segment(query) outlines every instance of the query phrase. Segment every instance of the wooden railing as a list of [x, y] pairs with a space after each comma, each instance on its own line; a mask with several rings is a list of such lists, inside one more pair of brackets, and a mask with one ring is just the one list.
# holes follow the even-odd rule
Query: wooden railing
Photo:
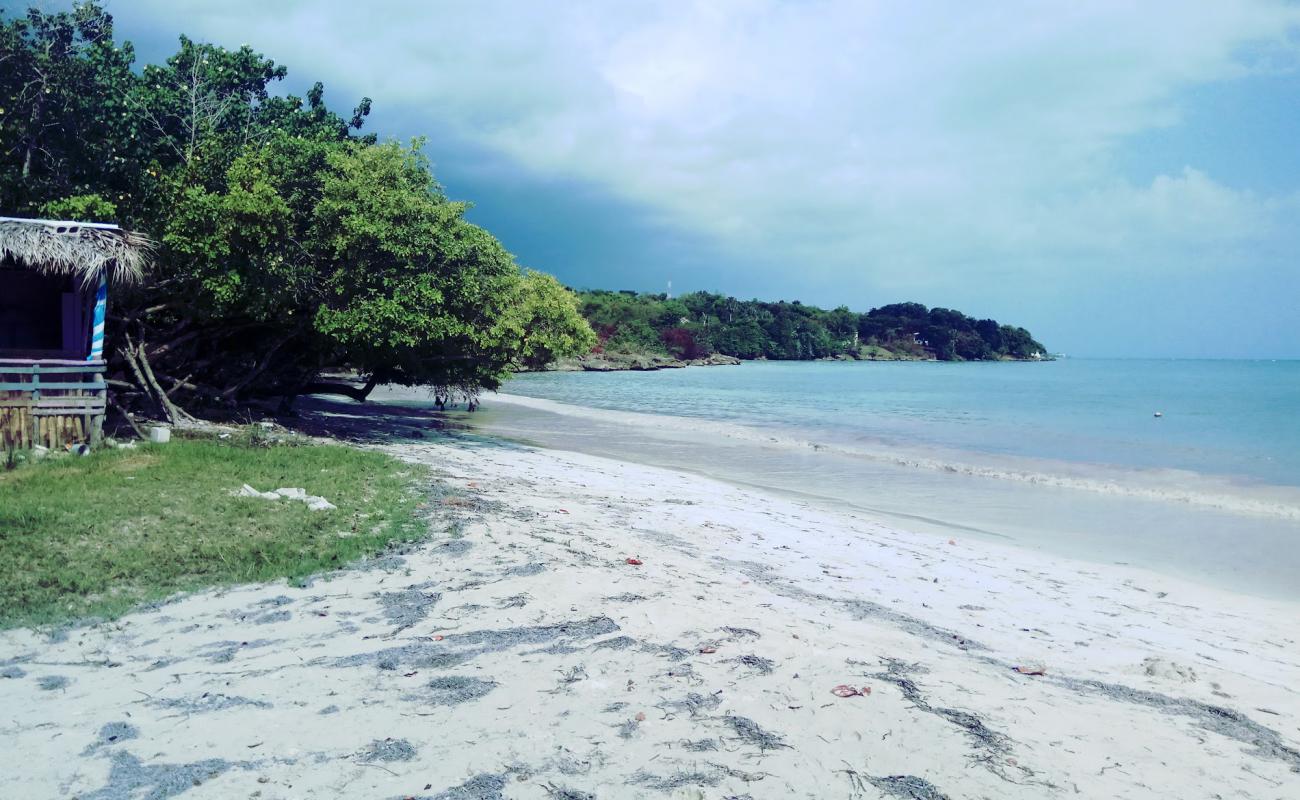
[[0, 359], [0, 445], [7, 447], [29, 447], [35, 444], [57, 447], [73, 442], [97, 441], [106, 405], [105, 361]]

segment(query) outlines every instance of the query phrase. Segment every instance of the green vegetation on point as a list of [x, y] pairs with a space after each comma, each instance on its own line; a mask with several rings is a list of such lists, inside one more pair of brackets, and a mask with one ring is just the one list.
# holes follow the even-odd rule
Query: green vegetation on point
[[796, 302], [745, 301], [712, 293], [698, 292], [670, 298], [665, 295], [618, 291], [590, 290], [579, 292], [580, 310], [600, 338], [599, 350], [611, 353], [660, 353], [686, 360], [705, 357], [714, 353], [745, 359], [803, 360], [829, 358], [974, 360], [1033, 359], [1047, 356], [1045, 348], [1023, 328], [1001, 324], [991, 319], [975, 319], [957, 311], [911, 303], [890, 304], [860, 314], [843, 307], [828, 310]]

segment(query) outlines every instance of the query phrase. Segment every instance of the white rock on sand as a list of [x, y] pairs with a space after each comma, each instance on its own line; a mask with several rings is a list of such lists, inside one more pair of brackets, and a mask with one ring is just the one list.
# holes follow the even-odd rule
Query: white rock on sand
[[[402, 457], [431, 464], [469, 497], [447, 496], [435, 505], [460, 522], [424, 546], [294, 588], [281, 584], [199, 594], [118, 620], [54, 636], [27, 630], [0, 633], [5, 797], [352, 798], [826, 798], [1263, 798], [1300, 797], [1300, 617], [1295, 606], [1224, 593], [1131, 569], [1061, 560], [993, 544], [899, 532], [856, 517], [683, 474], [570, 454], [464, 443], [392, 447]], [[1042, 666], [1042, 676], [1020, 674], [1015, 666]], [[841, 684], [859, 691], [846, 698], [832, 692]]]
[[273, 491], [263, 492], [248, 484], [243, 484], [240, 490], [236, 491], [234, 496], [256, 498], [275, 501], [281, 499], [299, 500], [305, 503], [309, 509], [315, 511], [332, 510], [338, 508], [323, 497], [308, 495], [304, 488], [280, 488]]

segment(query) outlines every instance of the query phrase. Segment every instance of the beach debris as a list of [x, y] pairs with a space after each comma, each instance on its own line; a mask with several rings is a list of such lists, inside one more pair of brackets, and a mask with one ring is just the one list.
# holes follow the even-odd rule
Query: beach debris
[[106, 784], [95, 791], [80, 795], [86, 798], [170, 798], [187, 791], [233, 768], [248, 768], [252, 765], [245, 762], [231, 762], [220, 759], [210, 759], [196, 762], [172, 764], [164, 763], [146, 763], [128, 752], [120, 751], [111, 753], [111, 764]]
[[841, 698], [846, 698], [858, 696], [869, 696], [871, 693], [871, 687], [867, 686], [860, 689], [846, 684], [842, 684], [832, 688], [831, 693]]
[[1162, 418], [1163, 416], [1163, 412], [1161, 411], [1155, 411], [1154, 413], [1154, 417], [1157, 418]]
[[83, 756], [92, 754], [100, 748], [120, 742], [138, 738], [139, 734], [138, 729], [126, 722], [120, 721], [106, 724], [100, 729], [97, 739], [82, 752]]
[[379, 602], [385, 616], [389, 621], [397, 626], [393, 633], [397, 633], [413, 626], [426, 618], [431, 608], [440, 600], [442, 595], [437, 592], [429, 591], [434, 584], [430, 581], [409, 586], [401, 590], [389, 592], [379, 595]]
[[646, 720], [646, 716], [644, 712], [638, 712], [635, 716], [635, 720], [638, 722], [643, 722]]
[[283, 622], [292, 619], [293, 613], [287, 610], [280, 610], [268, 612], [257, 617], [252, 620], [254, 624], [262, 625]]
[[635, 736], [639, 729], [640, 721], [634, 719], [630, 719], [620, 724], [613, 726], [618, 732], [619, 737], [625, 739], [630, 739]]
[[868, 783], [888, 796], [910, 800], [948, 800], [947, 796], [943, 794], [933, 785], [921, 778], [909, 775], [878, 776], [865, 776]]
[[1200, 728], [1234, 740], [1250, 747], [1246, 752], [1258, 758], [1275, 760], [1286, 764], [1292, 772], [1300, 773], [1300, 751], [1289, 745], [1277, 731], [1255, 722], [1242, 713], [1225, 707], [1212, 705], [1195, 700], [1175, 697], [1122, 685], [1098, 681], [1056, 676], [1048, 680], [1075, 691], [1099, 694], [1111, 700], [1136, 704], [1168, 714], [1188, 717]]
[[627, 564], [635, 566], [639, 566], [643, 564], [643, 562], [640, 558], [634, 557], [629, 557], [625, 560]]
[[276, 492], [261, 492], [250, 485], [245, 483], [241, 487], [236, 494], [238, 497], [255, 497], [263, 499], [277, 501], [280, 497]]
[[690, 657], [692, 651], [673, 645], [667, 645], [644, 642], [640, 649], [644, 652], [648, 652], [655, 653], [671, 661], [678, 662], [683, 661]]
[[785, 744], [782, 737], [764, 729], [751, 719], [745, 717], [733, 715], [727, 715], [722, 718], [740, 739], [749, 744], [757, 746], [761, 750], [784, 748], [791, 747]]
[[701, 654], [713, 654], [717, 652], [717, 647], [710, 645], [706, 645], [699, 648], [698, 651]]
[[[1004, 755], [1009, 750], [1009, 739], [1004, 735], [987, 727], [980, 718], [970, 713], [956, 709], [931, 705], [924, 696], [915, 682], [908, 676], [912, 674], [922, 674], [927, 670], [919, 664], [910, 664], [901, 660], [887, 657], [879, 659], [887, 670], [870, 676], [894, 685], [900, 690], [904, 698], [920, 711], [938, 716], [964, 732], [975, 744], [983, 756], [991, 757]], [[986, 765], [992, 761], [981, 759]]]
[[430, 681], [426, 686], [432, 691], [429, 700], [433, 705], [451, 706], [479, 699], [492, 691], [498, 684], [493, 681], [487, 681], [475, 678], [462, 676], [443, 676]]
[[753, 654], [746, 654], [733, 659], [736, 663], [754, 670], [763, 675], [770, 675], [774, 671], [775, 665], [775, 661]]
[[526, 606], [530, 597], [526, 594], [517, 594], [501, 600], [498, 606], [500, 608], [518, 608]]
[[473, 543], [464, 539], [454, 539], [440, 543], [437, 546], [441, 552], [445, 553], [452, 556], [460, 556], [472, 549]]
[[553, 784], [544, 784], [543, 788], [551, 798], [558, 800], [596, 800], [596, 795], [578, 790], [557, 786]]
[[394, 739], [390, 737], [382, 740], [374, 740], [365, 750], [358, 754], [361, 762], [365, 763], [403, 761], [413, 760], [417, 754], [416, 748], [408, 741], [404, 739]]
[[418, 800], [502, 800], [504, 796], [502, 793], [506, 787], [508, 779], [514, 770], [508, 770], [499, 774], [484, 773], [476, 775], [459, 785], [450, 788], [431, 796], [423, 796]]
[[1183, 665], [1154, 656], [1150, 656], [1144, 659], [1142, 663], [1143, 672], [1148, 677], [1152, 677], [1189, 683], [1198, 681], [1198, 676], [1192, 667]]
[[233, 496], [277, 501], [281, 499], [289, 499], [304, 502], [310, 510], [317, 511], [333, 510], [338, 508], [323, 497], [308, 495], [304, 488], [280, 488], [273, 491], [262, 492], [245, 482]]
[[759, 781], [767, 777], [767, 773], [749, 773], [721, 764], [705, 761], [702, 766], [690, 772], [681, 771], [671, 775], [656, 775], [640, 769], [627, 780], [628, 785], [639, 785], [662, 792], [674, 792], [673, 796], [684, 798], [702, 798], [706, 796], [699, 787], [714, 787], [728, 777], [748, 783]]
[[561, 684], [572, 684], [587, 679], [588, 675], [584, 665], [580, 664], [568, 669], [557, 670], [561, 675]]
[[591, 645], [591, 649], [606, 650], [623, 650], [637, 645], [637, 640], [628, 636], [620, 636], [595, 642]]
[[431, 637], [438, 643], [419, 641], [375, 652], [356, 654], [339, 659], [333, 663], [341, 667], [352, 667], [364, 664], [391, 665], [391, 670], [398, 667], [415, 668], [442, 669], [453, 667], [482, 655], [498, 652], [526, 645], [541, 645], [554, 642], [577, 642], [605, 636], [620, 631], [619, 625], [609, 618], [601, 616], [555, 623], [549, 625], [472, 631]]
[[267, 701], [238, 696], [206, 692], [197, 697], [160, 698], [146, 701], [148, 705], [157, 708], [183, 711], [189, 713], [203, 713], [221, 711], [237, 707], [250, 707], [262, 709], [272, 708], [272, 704]]
[[679, 700], [666, 700], [655, 705], [667, 715], [672, 715], [685, 712], [694, 717], [699, 715], [702, 711], [715, 709], [722, 704], [722, 691], [720, 690], [714, 693], [706, 695], [693, 692], [689, 693], [683, 698]]
[[1020, 674], [1031, 676], [1041, 676], [1046, 674], [1046, 670], [1044, 666], [1036, 664], [1030, 664], [1028, 665], [1018, 665], [1013, 667], [1014, 671]]
[[276, 643], [272, 640], [262, 639], [247, 641], [232, 641], [228, 640], [213, 642], [203, 646], [200, 651], [204, 655], [213, 663], [229, 663], [234, 661], [239, 652], [244, 649], [256, 649]]

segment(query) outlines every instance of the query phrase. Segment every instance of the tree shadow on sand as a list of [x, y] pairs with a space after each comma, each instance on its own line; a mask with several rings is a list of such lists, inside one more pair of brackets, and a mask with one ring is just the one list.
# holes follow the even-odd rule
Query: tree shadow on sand
[[435, 441], [479, 448], [488, 447], [514, 449], [521, 445], [479, 433], [473, 426], [469, 412], [453, 410], [439, 411], [432, 398], [426, 401], [411, 399], [360, 402], [317, 396], [300, 398], [295, 416], [279, 418], [278, 422], [290, 430], [304, 435], [333, 438], [343, 441], [365, 444], [393, 444]]

